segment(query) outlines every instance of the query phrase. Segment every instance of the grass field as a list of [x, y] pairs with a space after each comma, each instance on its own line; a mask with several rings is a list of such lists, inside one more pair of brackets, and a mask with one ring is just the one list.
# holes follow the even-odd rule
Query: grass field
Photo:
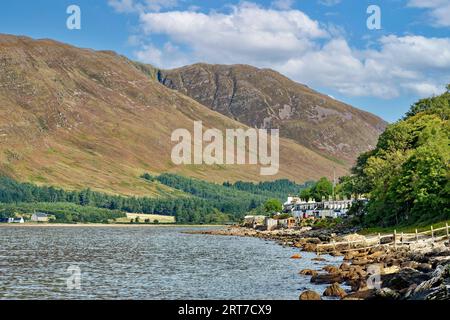
[[118, 223], [129, 223], [131, 219], [135, 220], [138, 216], [139, 218], [139, 222], [143, 223], [146, 221], [145, 220], [149, 219], [150, 223], [154, 223], [155, 219], [156, 220], [160, 223], [175, 223], [175, 218], [176, 217], [163, 215], [147, 214], [127, 213], [127, 217], [116, 219], [117, 224]]

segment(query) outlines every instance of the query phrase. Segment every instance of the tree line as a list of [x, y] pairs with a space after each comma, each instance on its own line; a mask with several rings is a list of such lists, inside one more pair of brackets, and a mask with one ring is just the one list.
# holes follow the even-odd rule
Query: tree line
[[[102, 216], [106, 211], [94, 211], [100, 214], [91, 220], [103, 220], [114, 217], [117, 212], [171, 215], [175, 216], [177, 223], [220, 223], [240, 220], [248, 211], [262, 206], [267, 199], [284, 197], [288, 192], [284, 193], [282, 187], [291, 188], [296, 184], [287, 181], [268, 183], [258, 184], [229, 184], [222, 185], [171, 174], [164, 174], [154, 177], [149, 174], [144, 174], [141, 178], [151, 181], [157, 181], [181, 192], [181, 196], [160, 198], [140, 197], [129, 197], [105, 194], [89, 189], [70, 191], [50, 186], [40, 186], [30, 183], [22, 183], [5, 176], [0, 176], [0, 203], [7, 204], [16, 204], [16, 209], [32, 209], [33, 205], [37, 211], [42, 208], [52, 209], [49, 204], [58, 204], [59, 221], [83, 221], [87, 219], [86, 208], [97, 208], [111, 211], [110, 216]], [[3, 207], [2, 213], [6, 215], [8, 210], [12, 210], [12, 206]], [[70, 204], [83, 207], [75, 210], [76, 207], [62, 204]], [[72, 212], [80, 212], [74, 220]], [[242, 190], [245, 185], [248, 191]], [[62, 217], [63, 212], [68, 219]]]
[[366, 206], [359, 204], [353, 208], [362, 223], [369, 226], [379, 226], [384, 227], [398, 225], [427, 224], [450, 219], [450, 123], [450, 84], [446, 92], [441, 95], [420, 100], [412, 105], [410, 109], [402, 119], [388, 126], [384, 133], [380, 135], [376, 148], [360, 155], [349, 176], [341, 178], [341, 188], [348, 193], [366, 194], [370, 199]]

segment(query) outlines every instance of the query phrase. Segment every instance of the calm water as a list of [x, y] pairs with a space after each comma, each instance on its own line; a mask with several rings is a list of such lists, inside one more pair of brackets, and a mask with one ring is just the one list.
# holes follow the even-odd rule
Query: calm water
[[[298, 250], [259, 239], [204, 235], [194, 235], [181, 233], [194, 228], [162, 227], [111, 228], [105, 227], [0, 227], [0, 299], [298, 299], [299, 293], [307, 288], [322, 292], [326, 286], [311, 285], [308, 277], [298, 275], [298, 271], [304, 268], [318, 269], [327, 264], [337, 264], [342, 260], [325, 255], [327, 262], [316, 262], [309, 260], [316, 255], [302, 252], [303, 259], [295, 260], [289, 257]], [[71, 265], [81, 269], [81, 290], [68, 290], [67, 279], [70, 274], [67, 270]]]

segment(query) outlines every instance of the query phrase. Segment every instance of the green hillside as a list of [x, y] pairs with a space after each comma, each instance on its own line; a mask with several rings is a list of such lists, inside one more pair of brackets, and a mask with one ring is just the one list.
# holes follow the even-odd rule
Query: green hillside
[[[154, 177], [148, 174], [143, 174], [142, 179], [146, 183], [159, 183], [177, 191], [173, 194], [158, 198], [150, 197], [129, 197], [105, 194], [87, 189], [79, 191], [69, 191], [53, 187], [39, 186], [29, 183], [21, 183], [7, 177], [0, 177], [0, 217], [5, 217], [14, 212], [21, 213], [29, 213], [35, 211], [42, 211], [56, 215], [58, 222], [103, 222], [108, 219], [123, 217], [124, 212], [175, 216], [177, 223], [220, 223], [239, 220], [249, 211], [260, 206], [269, 199], [274, 198], [283, 199], [287, 194], [299, 191], [306, 186], [297, 184], [288, 180], [280, 180], [256, 184], [239, 182], [234, 184], [226, 183], [222, 185], [172, 174], [164, 174]], [[118, 212], [123, 214], [117, 216]]]

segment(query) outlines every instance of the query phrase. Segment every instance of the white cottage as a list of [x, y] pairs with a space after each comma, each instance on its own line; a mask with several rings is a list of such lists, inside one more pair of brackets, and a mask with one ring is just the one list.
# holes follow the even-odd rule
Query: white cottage
[[48, 222], [49, 219], [47, 214], [45, 213], [37, 212], [39, 213], [34, 213], [31, 217], [31, 221], [36, 222]]

